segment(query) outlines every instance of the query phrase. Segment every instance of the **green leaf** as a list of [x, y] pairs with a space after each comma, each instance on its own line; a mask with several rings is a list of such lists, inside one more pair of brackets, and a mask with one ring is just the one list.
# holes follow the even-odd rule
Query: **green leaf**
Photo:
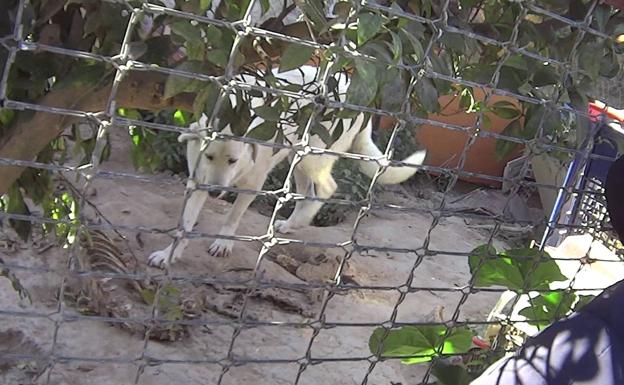
[[495, 103], [490, 107], [493, 112], [499, 117], [505, 119], [514, 119], [520, 116], [521, 111], [517, 109], [513, 103], [506, 101], [500, 101]]
[[214, 47], [221, 48], [226, 48], [226, 49], [230, 47], [229, 40], [229, 34], [225, 33], [218, 27], [214, 25], [207, 25], [206, 28], [206, 39], [209, 45]]
[[467, 369], [461, 366], [455, 365], [448, 365], [439, 361], [434, 364], [432, 371], [437, 380], [437, 385], [469, 385], [473, 379], [470, 375]]
[[326, 30], [328, 26], [328, 23], [325, 16], [324, 5], [324, 1], [320, 0], [307, 0], [296, 3], [302, 11], [308, 18], [312, 24], [315, 31], [320, 32]]
[[424, 49], [419, 39], [410, 34], [403, 30], [402, 29], [399, 33], [403, 42], [403, 51], [406, 52], [406, 48], [407, 44], [405, 44], [405, 39], [411, 47], [411, 53], [414, 57], [414, 62], [418, 62], [423, 59], [424, 55]]
[[496, 67], [492, 65], [488, 64], [477, 64], [464, 70], [463, 77], [468, 80], [484, 84], [490, 82], [495, 71]]
[[347, 103], [364, 106], [368, 106], [372, 102], [376, 95], [378, 86], [377, 70], [376, 65], [359, 59], [355, 60], [356, 73], [352, 78], [347, 93], [346, 99]]
[[146, 304], [151, 305], [153, 304], [155, 297], [155, 292], [150, 289], [147, 288], [140, 290], [140, 293], [141, 297]]
[[459, 2], [463, 9], [464, 8], [469, 8], [474, 6], [478, 4], [479, 1], [477, 0], [460, 0]]
[[596, 6], [593, 15], [592, 26], [601, 32], [605, 32], [605, 29], [609, 20], [612, 7], [604, 4], [600, 4]]
[[94, 84], [104, 78], [107, 74], [107, 68], [104, 63], [96, 62], [82, 62], [82, 61], [76, 65], [70, 73], [62, 78], [54, 84], [54, 89], [60, 90], [65, 89], [70, 86], [86, 86]]
[[341, 137], [344, 130], [344, 124], [342, 119], [340, 119], [336, 125], [332, 133], [330, 141], [332, 144]]
[[307, 104], [296, 112], [293, 117], [297, 125], [297, 135], [299, 140], [302, 137], [304, 130], [311, 116], [314, 111], [314, 106], [311, 104]]
[[453, 51], [459, 54], [463, 54], [466, 50], [466, 43], [464, 38], [462, 35], [455, 33], [445, 32], [440, 39], [440, 42]]
[[[140, 112], [138, 110], [134, 109], [119, 108], [117, 112], [119, 116], [129, 119], [138, 121], [142, 120], [142, 116]], [[79, 133], [79, 131], [76, 132]]]
[[597, 57], [602, 58], [603, 52], [602, 45], [597, 43], [585, 43], [579, 48], [579, 52], [578, 56], [579, 66], [590, 76], [592, 80], [596, 80], [598, 76], [600, 69], [600, 60], [597, 60]]
[[[200, 88], [203, 84], [201, 81], [184, 76], [173, 75], [169, 75], [165, 83], [164, 98], [167, 99], [183, 92], [193, 92]], [[178, 70], [194, 73], [201, 73], [203, 68], [202, 63], [197, 61], [186, 61], [175, 68]]]
[[210, 62], [221, 68], [225, 68], [227, 66], [229, 59], [229, 50], [224, 48], [219, 49], [213, 49], [207, 52], [206, 59]]
[[620, 70], [620, 66], [619, 64], [617, 55], [613, 51], [609, 51], [605, 56], [603, 56], [600, 62], [600, 66], [599, 75], [607, 78], [611, 78], [616, 77]]
[[406, 326], [396, 329], [388, 331], [384, 339], [385, 328], [378, 328], [374, 331], [369, 340], [369, 348], [372, 354], [382, 357], [390, 357], [403, 356], [402, 362], [408, 364], [427, 362], [433, 358], [440, 355], [440, 350], [442, 355], [459, 354], [467, 353], [471, 346], [473, 333], [468, 329], [464, 327], [454, 328], [446, 339], [442, 342], [444, 334], [445, 336], [447, 329], [444, 325], [423, 325], [419, 326]]
[[308, 62], [314, 53], [315, 49], [312, 47], [294, 44], [290, 44], [285, 50], [282, 55], [280, 59], [280, 64], [279, 68], [278, 73], [284, 72], [301, 67], [303, 65]]
[[336, 2], [333, 9], [333, 13], [338, 16], [343, 20], [347, 19], [352, 8], [351, 2], [349, 1], [340, 1]]
[[211, 82], [203, 88], [197, 94], [193, 104], [193, 111], [194, 119], [197, 120], [201, 115], [203, 113], [210, 117], [212, 114], [215, 103], [216, 104], [219, 94], [219, 89], [217, 85]]
[[319, 136], [323, 142], [324, 143], [329, 147], [332, 143], [332, 137], [329, 132], [327, 128], [323, 125], [319, 123], [314, 125], [313, 125], [310, 130], [310, 134]]
[[9, 125], [13, 119], [15, 115], [15, 111], [11, 109], [4, 109], [0, 108], [0, 127]]
[[460, 96], [459, 105], [460, 108], [468, 112], [472, 112], [474, 105], [475, 107], [475, 102], [472, 88], [468, 87], [462, 90], [459, 95]]
[[[30, 212], [24, 201], [22, 193], [16, 182], [10, 188], [8, 192], [8, 197], [6, 211], [11, 214], [30, 215]], [[30, 237], [32, 229], [32, 224], [28, 221], [10, 219], [9, 223], [23, 241], [27, 241]]]
[[249, 102], [243, 99], [239, 90], [237, 93], [237, 100], [235, 108], [229, 107], [229, 103], [224, 103], [224, 120], [221, 124], [225, 124], [229, 123], [233, 134], [237, 136], [243, 136], [247, 131], [251, 122], [251, 111], [249, 106]]
[[518, 292], [523, 292], [527, 290], [540, 290], [549, 288], [550, 283], [567, 280], [554, 260], [545, 252], [534, 249], [525, 248], [511, 249], [497, 254], [494, 248], [484, 245], [476, 248], [472, 251], [469, 260], [470, 270], [475, 280], [475, 285], [485, 287], [495, 285], [499, 285]]
[[561, 80], [561, 77], [555, 68], [551, 65], [540, 65], [535, 71], [531, 82], [532, 86], [537, 87], [541, 87], [554, 84], [558, 84]]
[[274, 137], [278, 129], [276, 121], [265, 121], [260, 124], [252, 129], [246, 136], [252, 138], [264, 141], [268, 141]]
[[403, 103], [407, 97], [407, 83], [403, 77], [402, 72], [398, 69], [394, 67], [381, 72], [381, 78], [379, 84], [380, 90], [379, 95], [381, 104], [380, 105], [381, 108], [388, 111], [399, 111]]
[[578, 299], [578, 301], [575, 305], [573, 310], [575, 311], [575, 312], [580, 310], [585, 306], [591, 302], [597, 296], [593, 295], [577, 295]]
[[199, 3], [200, 13], [204, 13], [210, 8], [212, 4], [212, 0], [200, 0]]
[[402, 43], [400, 37], [395, 33], [391, 31], [392, 41], [391, 49], [393, 54], [393, 62], [397, 63], [401, 59], [402, 53]]
[[475, 277], [474, 284], [477, 286], [486, 287], [494, 285], [500, 285], [508, 288], [512, 290], [522, 290], [523, 278], [518, 268], [510, 258], [504, 258], [497, 254], [495, 248], [484, 245], [478, 247], [472, 251], [469, 260], [469, 265], [471, 273]]
[[547, 289], [551, 282], [566, 281], [567, 277], [562, 274], [557, 264], [550, 256], [547, 252], [529, 248], [519, 248], [507, 250], [502, 254], [510, 257], [516, 262], [523, 277], [527, 288], [540, 290]]
[[[283, 132], [283, 130], [278, 130], [277, 133], [277, 135], [274, 141], [274, 143], [279, 144], [283, 144], [285, 140], [285, 136]], [[272, 151], [272, 155], [274, 155], [278, 153], [282, 149], [276, 146], [277, 147], [273, 147]]]
[[514, 68], [519, 70], [526, 71], [528, 70], [526, 60], [524, 56], [520, 54], [514, 54], [516, 55], [511, 55], [505, 62], [503, 66]]
[[358, 16], [357, 31], [357, 39], [358, 45], [362, 45], [378, 33], [382, 25], [382, 19], [380, 15], [373, 13], [366, 12], [362, 13]]
[[187, 41], [194, 42], [202, 42], [201, 29], [199, 25], [196, 26], [192, 25], [190, 21], [186, 20], [181, 20], [171, 24], [171, 28], [172, 32], [178, 35]]
[[438, 91], [431, 79], [424, 77], [419, 80], [419, 86], [416, 87], [415, 92], [420, 102], [423, 106], [428, 112], [435, 112], [439, 111]]
[[[393, 61], [391, 51], [392, 48], [388, 42], [383, 42], [375, 40], [372, 40], [361, 46], [359, 52], [375, 58], [375, 59], [385, 63], [389, 63]], [[382, 63], [377, 64], [378, 68], [383, 68]]]
[[274, 106], [264, 105], [254, 109], [255, 114], [265, 120], [276, 122], [280, 120], [281, 112], [277, 105]]
[[176, 110], [173, 115], [173, 122], [177, 125], [183, 127], [187, 126], [189, 123], [191, 118], [187, 112], [180, 110]]
[[565, 316], [571, 312], [573, 303], [576, 299], [575, 293], [568, 293], [560, 291], [553, 291], [541, 293], [530, 301], [531, 306], [523, 309], [518, 313], [526, 318], [532, 324], [536, 325], [539, 329], [543, 329], [555, 321]]
[[206, 49], [205, 44], [201, 41], [196, 42], [190, 41], [186, 41], [184, 45], [186, 46], [187, 57], [191, 60], [203, 61], [206, 53]]
[[[497, 160], [502, 160], [507, 158], [517, 147], [518, 143], [503, 139], [497, 139], [495, 146], [495, 153]], [[501, 133], [503, 135], [514, 137], [520, 137], [521, 135], [522, 128], [519, 120], [515, 120], [508, 123]]]

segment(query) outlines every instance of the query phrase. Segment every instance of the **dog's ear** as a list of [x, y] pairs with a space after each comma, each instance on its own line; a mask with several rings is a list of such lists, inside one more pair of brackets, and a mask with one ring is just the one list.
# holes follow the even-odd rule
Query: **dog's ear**
[[191, 140], [196, 140], [201, 138], [200, 130], [206, 130], [206, 123], [208, 122], [208, 118], [203, 112], [201, 116], [196, 123], [195, 121], [189, 125], [188, 130], [190, 132], [183, 133], [178, 136], [178, 142], [182, 143]]
[[198, 120], [198, 128], [202, 129], [206, 129], [206, 125], [208, 121], [208, 118], [205, 113], [202, 113], [201, 117]]
[[258, 149], [257, 144], [253, 143], [246, 143], [246, 146], [248, 146], [253, 163], [256, 163]]
[[195, 140], [199, 139], [199, 135], [192, 133], [183, 133], [178, 136], [178, 142], [182, 143], [191, 140]]

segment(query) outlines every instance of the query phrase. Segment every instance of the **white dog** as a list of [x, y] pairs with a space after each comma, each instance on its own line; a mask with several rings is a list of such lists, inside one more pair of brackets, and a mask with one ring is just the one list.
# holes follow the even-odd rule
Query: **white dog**
[[[282, 149], [276, 152], [272, 147], [246, 143], [234, 140], [211, 140], [203, 152], [201, 148], [203, 141], [199, 130], [206, 129], [207, 119], [205, 115], [188, 128], [198, 134], [181, 134], [177, 140], [187, 143], [187, 157], [189, 172], [195, 178], [187, 183], [192, 195], [188, 199], [183, 215], [183, 229], [188, 232], [192, 230], [208, 195], [215, 197], [220, 195], [219, 191], [207, 191], [191, 189], [197, 184], [206, 184], [260, 191], [271, 170], [290, 154], [291, 161], [294, 155], [290, 149]], [[332, 168], [338, 157], [330, 155], [306, 155], [295, 165], [294, 174], [297, 194], [325, 199], [333, 195], [337, 186], [331, 174]], [[328, 149], [338, 152], [346, 152], [350, 150], [355, 153], [373, 157], [384, 156], [371, 139], [372, 127], [370, 120], [365, 124], [365, 114], [360, 114], [353, 118], [344, 118], [342, 132]], [[318, 201], [298, 200], [294, 210], [287, 220], [274, 222], [277, 232], [288, 233], [310, 224], [323, 203]], [[254, 194], [239, 193], [220, 231], [220, 235], [233, 236], [244, 213], [254, 198]], [[318, 68], [305, 66], [298, 69], [279, 74], [276, 69], [272, 72], [282, 84], [314, 85]], [[165, 249], [151, 253], [148, 264], [159, 266], [175, 261], [181, 256], [188, 242], [187, 238], [179, 237], [176, 246], [173, 242]], [[382, 184], [397, 184], [406, 180], [417, 171], [412, 167], [387, 167], [376, 181]], [[217, 239], [208, 250], [214, 256], [226, 256], [232, 251], [233, 240]], [[297, 142], [297, 126], [292, 122], [286, 122], [292, 115], [292, 111], [282, 113], [281, 118], [286, 120], [281, 127], [287, 140], [293, 143]], [[338, 96], [343, 102], [350, 82], [345, 74], [335, 74], [335, 78], [338, 82]], [[359, 166], [364, 173], [372, 178], [378, 169], [377, 162], [359, 161]], [[426, 154], [425, 150], [416, 152], [403, 161], [415, 165], [422, 164]], [[319, 148], [327, 147], [319, 136], [311, 135], [308, 145]], [[265, 97], [251, 97], [251, 108], [257, 108], [265, 103]], [[290, 109], [303, 107], [311, 101], [299, 99], [293, 102]], [[237, 80], [258, 84], [255, 77], [242, 75]], [[332, 133], [338, 124], [337, 121], [321, 123]], [[247, 132], [256, 127], [264, 120], [256, 116]], [[230, 129], [227, 125], [222, 132], [230, 134]], [[231, 96], [232, 105], [236, 104], [236, 98]]]

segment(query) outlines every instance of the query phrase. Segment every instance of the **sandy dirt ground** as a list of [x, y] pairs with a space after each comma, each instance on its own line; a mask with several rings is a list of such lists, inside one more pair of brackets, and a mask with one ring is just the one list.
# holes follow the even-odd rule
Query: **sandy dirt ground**
[[[411, 286], [429, 288], [409, 293], [398, 306], [399, 290], [348, 290], [333, 295], [324, 309], [322, 320], [327, 324], [340, 323], [344, 326], [323, 327], [315, 337], [313, 328], [300, 325], [319, 318], [323, 290], [258, 289], [247, 303], [246, 316], [262, 325], [241, 329], [231, 349], [235, 359], [257, 361], [231, 367], [224, 376], [222, 384], [293, 384], [302, 368], [299, 384], [351, 385], [361, 383], [370, 366], [368, 340], [375, 326], [389, 320], [395, 307], [397, 322], [423, 322], [438, 306], [443, 306], [446, 320], [451, 317], [460, 304], [462, 293], [454, 289], [467, 285], [470, 277], [467, 258], [453, 253], [464, 253], [488, 241], [488, 230], [470, 228], [461, 217], [448, 217], [437, 220], [423, 212], [375, 211], [362, 220], [354, 239], [358, 244], [419, 250], [427, 239], [429, 250], [439, 250], [433, 255], [397, 252], [352, 253], [344, 272], [344, 282], [352, 285], [398, 287], [406, 284], [416, 263]], [[244, 292], [224, 283], [201, 283], [201, 279], [244, 280], [251, 279], [260, 248], [259, 242], [238, 242], [229, 258], [214, 258], [206, 252], [213, 239], [200, 238], [191, 240], [183, 259], [170, 270], [173, 276], [196, 280], [195, 285], [186, 284], [202, 296], [202, 310], [192, 318], [185, 337], [173, 342], [145, 341], [143, 334], [129, 331], [95, 316], [86, 315], [69, 301], [59, 308], [58, 293], [62, 282], [74, 282], [67, 269], [70, 251], [55, 247], [43, 248], [38, 244], [20, 244], [13, 250], [1, 250], [0, 254], [5, 263], [19, 267], [12, 270], [32, 297], [32, 303], [20, 299], [7, 280], [0, 277], [0, 351], [51, 358], [52, 365], [45, 370], [45, 362], [0, 362], [0, 384], [96, 385], [142, 384], [215, 384], [225, 364]], [[119, 226], [170, 229], [176, 227], [183, 199], [183, 184], [146, 183], [132, 180], [95, 179], [89, 199], [107, 219]], [[286, 245], [273, 248], [257, 267], [257, 277], [276, 286], [300, 287], [331, 281], [344, 250], [340, 248], [310, 248], [299, 245]], [[136, 273], [163, 277], [163, 271], [146, 266], [147, 257], [152, 251], [165, 247], [170, 240], [169, 235], [121, 230], [127, 241], [109, 231], [110, 238], [126, 257], [131, 251], [137, 256]], [[368, 378], [369, 385], [420, 384], [426, 365], [406, 367], [395, 360], [376, 363]], [[292, 239], [335, 244], [351, 240], [355, 218], [355, 213], [344, 222], [332, 227], [310, 227], [290, 235]], [[420, 194], [414, 194], [401, 187], [389, 189], [378, 196], [379, 202], [428, 209], [439, 203], [439, 194], [429, 187], [422, 187]], [[484, 320], [499, 295], [495, 293], [478, 292], [470, 295], [459, 309], [459, 320]], [[210, 199], [200, 217], [197, 229], [199, 233], [216, 234], [230, 203]], [[112, 159], [101, 166], [103, 170], [133, 173], [124, 136], [114, 132]], [[238, 235], [260, 235], [265, 233], [269, 219], [252, 209], [245, 214]], [[150, 317], [149, 307], [139, 305], [139, 296], [123, 305], [131, 316]], [[311, 358], [327, 361], [305, 366], [300, 365], [312, 338]], [[126, 283], [110, 280], [105, 282], [115, 290]], [[495, 240], [495, 247], [504, 247], [503, 241]]]

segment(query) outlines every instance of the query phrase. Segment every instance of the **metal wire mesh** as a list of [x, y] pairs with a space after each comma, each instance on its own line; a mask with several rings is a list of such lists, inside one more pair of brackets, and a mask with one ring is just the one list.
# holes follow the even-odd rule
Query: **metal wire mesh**
[[[26, 221], [36, 224], [64, 224], [76, 227], [75, 239], [87, 238], [94, 231], [117, 232], [128, 246], [128, 234], [150, 234], [184, 242], [223, 238], [260, 247], [248, 276], [239, 279], [196, 271], [192, 275], [168, 269], [163, 273], [149, 268], [144, 271], [104, 271], [81, 267], [79, 259], [86, 249], [79, 241], [62, 250], [64, 269], [60, 272], [43, 262], [32, 265], [3, 257], [0, 266], [19, 274], [57, 274], [55, 305], [0, 309], [0, 317], [15, 320], [35, 320], [51, 324], [51, 342], [39, 355], [0, 350], [0, 359], [35, 359], [44, 363], [38, 381], [43, 384], [60, 383], [55, 375], [63, 365], [103, 366], [129, 365], [124, 382], [138, 384], [152, 380], [154, 368], [178, 382], [166, 369], [177, 364], [204, 383], [221, 384], [244, 379], [261, 382], [302, 384], [322, 377], [314, 368], [319, 366], [340, 372], [342, 366], [357, 365], [356, 376], [336, 383], [367, 384], [393, 380], [379, 367], [405, 357], [379, 357], [379, 352], [359, 353], [319, 348], [330, 331], [340, 340], [342, 330], [384, 328], [382, 339], [401, 326], [442, 325], [446, 328], [443, 341], [459, 326], [484, 327], [492, 324], [513, 325], [516, 321], [508, 311], [497, 319], [486, 319], [486, 312], [472, 320], [461, 315], [467, 303], [485, 293], [500, 294], [504, 289], [478, 286], [473, 276], [459, 285], [430, 285], [415, 274], [424, 262], [438, 257], [466, 261], [472, 254], [472, 249], [447, 249], [436, 246], [439, 228], [449, 220], [481, 220], [487, 230], [483, 243], [493, 247], [506, 226], [545, 226], [547, 234], [563, 230], [600, 237], [605, 226], [602, 190], [589, 176], [573, 186], [540, 183], [523, 177], [531, 170], [531, 156], [544, 152], [565, 154], [578, 159], [582, 168], [590, 160], [608, 160], [612, 158], [592, 152], [594, 138], [592, 129], [585, 135], [586, 146], [570, 147], [550, 140], [545, 133], [546, 113], [542, 114], [534, 138], [528, 140], [487, 130], [485, 110], [478, 111], [475, 125], [466, 127], [415, 115], [408, 96], [395, 111], [343, 102], [331, 98], [330, 67], [343, 57], [376, 63], [383, 59], [353, 51], [342, 34], [333, 45], [319, 43], [313, 34], [310, 40], [259, 28], [253, 11], [261, 1], [250, 0], [241, 20], [230, 22], [213, 16], [202, 16], [149, 2], [133, 3], [124, 0], [110, 2], [124, 5], [127, 19], [118, 55], [108, 56], [38, 42], [23, 34], [21, 23], [16, 22], [12, 34], [0, 38], [8, 54], [0, 82], [0, 101], [3, 109], [49, 114], [64, 119], [81, 119], [97, 129], [91, 161], [82, 167], [5, 157], [0, 158], [0, 166], [45, 170], [75, 177], [80, 217], [69, 220], [32, 214], [0, 213], [5, 220]], [[181, 186], [179, 178], [102, 168], [100, 163], [109, 133], [138, 126], [160, 131], [187, 133], [187, 129], [174, 125], [144, 121], [119, 115], [118, 89], [127, 77], [136, 72], [157, 73], [186, 78], [218, 86], [219, 95], [206, 125], [211, 129], [219, 125], [219, 111], [231, 92], [240, 90], [309, 101], [314, 107], [298, 143], [272, 143], [210, 130], [206, 141], [233, 140], [292, 151], [292, 160], [282, 188], [275, 191], [251, 191], [230, 187], [222, 190], [239, 193], [251, 192], [277, 199], [265, 233], [258, 235], [227, 235], [183, 230], [183, 212], [194, 191], [210, 191], [216, 187], [194, 182], [194, 174], [188, 176], [175, 230], [130, 221], [117, 222], [85, 216], [86, 207], [98, 209], [89, 192], [94, 183], [118, 184], [141, 183], [147, 191], [158, 186]], [[406, 96], [430, 79], [484, 90], [484, 105], [494, 96], [509, 96], [525, 103], [543, 106], [547, 112], [568, 113], [570, 109], [561, 102], [562, 86], [568, 75], [578, 70], [577, 49], [586, 34], [608, 39], [612, 38], [590, 26], [598, 1], [590, 2], [585, 16], [573, 21], [531, 2], [520, 2], [521, 9], [509, 39], [502, 42], [448, 23], [450, 0], [439, 3], [441, 17], [432, 20], [375, 2], [353, 3], [356, 11], [367, 10], [408, 19], [424, 24], [434, 32], [416, 66], [385, 62], [390, 67], [406, 70], [412, 75], [406, 90]], [[115, 78], [107, 91], [105, 108], [96, 113], [71, 106], [67, 109], [8, 98], [9, 74], [19, 52], [42, 52], [105, 63]], [[236, 34], [221, 77], [155, 65], [135, 58], [130, 47], [139, 22], [145, 16], [165, 15], [232, 31]], [[241, 81], [237, 72], [241, 46], [248, 37], [267, 39], [333, 52], [317, 76], [318, 89], [306, 93], [278, 89], [262, 83], [250, 84]], [[582, 220], [563, 222], [561, 213], [540, 222], [456, 210], [452, 205], [460, 179], [476, 177], [491, 182], [513, 184], [502, 205], [506, 212], [525, 189], [559, 192], [566, 198], [578, 195], [583, 197], [571, 216]], [[376, 163], [378, 169], [363, 200], [322, 199], [294, 191], [291, 181], [296, 165], [305, 157], [321, 155]], [[327, 108], [360, 112], [397, 119], [381, 158], [310, 146], [313, 128]], [[147, 312], [141, 316], [112, 316], [79, 313], [65, 300], [69, 283], [76, 278], [116, 279], [131, 282], [154, 282], [153, 298]], [[357, 208], [349, 239], [308, 241], [303, 233], [294, 238], [276, 234], [274, 227], [280, 209], [290, 202], [307, 199]], [[500, 48], [502, 53], [488, 81], [481, 84], [434, 71], [428, 63], [436, 54], [434, 44], [447, 35], [459, 35], [487, 46]], [[413, 125], [426, 125], [467, 135], [455, 167], [408, 164], [394, 158], [396, 137]], [[204, 316], [171, 320], [163, 317], [162, 310], [170, 286], [177, 283], [237, 287], [239, 306], [230, 318]], [[376, 181], [389, 166], [402, 166], [445, 176], [448, 181], [437, 203], [426, 206], [388, 203], [377, 197]], [[142, 338], [135, 343], [139, 347], [125, 356], [70, 354], [65, 328], [80, 322], [141, 325]], [[312, 282], [265, 279], [267, 260], [278, 247], [291, 245], [340, 252], [329, 282]], [[548, 98], [535, 98], [511, 92], [500, 87], [502, 66], [514, 54], [567, 69], [563, 77]], [[580, 32], [565, 62], [545, 57], [518, 43], [518, 29], [529, 12], [564, 23]], [[464, 169], [469, 153], [477, 141], [489, 138], [524, 145], [525, 159], [517, 175], [510, 179]], [[317, 290], [321, 293], [313, 315], [296, 318], [258, 318], [251, 314], [258, 293], [277, 289], [296, 292]], [[155, 354], [151, 339], [161, 325], [212, 328], [226, 351], [207, 346], [203, 357], [184, 352], [184, 341], [168, 355]], [[366, 254], [394, 253], [410, 260], [402, 281], [360, 284], [351, 282], [346, 275], [346, 265]], [[428, 218], [429, 222], [410, 242], [367, 242], [360, 230], [367, 218], [380, 212]], [[349, 320], [332, 320], [327, 316], [338, 296], [365, 292], [388, 294], [390, 310], [381, 321], [364, 311]], [[408, 296], [451, 296], [456, 299], [447, 318], [440, 322], [400, 317]], [[268, 329], [279, 335], [302, 330], [298, 354], [287, 356], [263, 348]], [[441, 354], [425, 365], [420, 383], [427, 383]], [[543, 291], [577, 292], [575, 273], [567, 287]], [[14, 20], [22, 20], [27, 1], [21, 0]], [[261, 354], [241, 353], [241, 345], [257, 347]], [[265, 367], [291, 367], [278, 376]], [[587, 111], [575, 111], [577, 119], [588, 118]], [[575, 260], [580, 273], [584, 256]], [[276, 350], [289, 339], [273, 344]], [[599, 290], [605, 287], [598, 285], [584, 290]], [[247, 374], [230, 374], [242, 368]], [[553, 260], [571, 261], [553, 255]], [[594, 221], [593, 210], [601, 211]], [[606, 258], [604, 263], [620, 263]]]

